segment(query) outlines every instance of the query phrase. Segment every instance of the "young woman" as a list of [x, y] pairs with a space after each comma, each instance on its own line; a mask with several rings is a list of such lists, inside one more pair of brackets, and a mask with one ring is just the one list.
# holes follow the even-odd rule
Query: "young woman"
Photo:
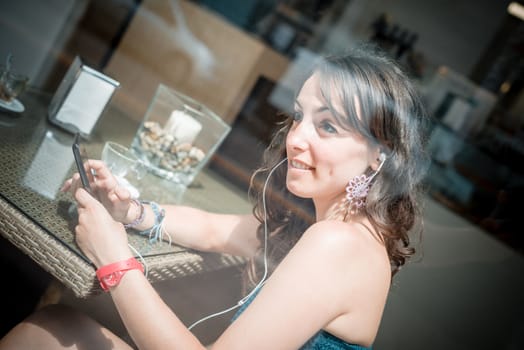
[[[162, 219], [165, 231], [175, 243], [195, 249], [241, 255], [251, 258], [247, 274], [255, 289], [248, 297], [231, 324], [213, 345], [214, 349], [359, 349], [371, 347], [378, 330], [392, 277], [413, 253], [408, 234], [419, 227], [420, 213], [417, 196], [426, 163], [423, 132], [424, 115], [415, 90], [404, 73], [389, 59], [376, 50], [360, 48], [341, 56], [324, 58], [314, 68], [300, 90], [295, 102], [295, 112], [279, 129], [266, 153], [263, 166], [254, 174], [251, 191], [257, 195], [253, 215], [220, 215], [182, 206], [146, 204], [130, 200], [128, 192], [119, 186], [102, 161], [91, 160], [88, 165], [97, 172], [91, 184], [100, 198], [100, 203], [80, 188], [78, 174], [66, 182], [64, 189], [72, 192], [78, 204], [79, 220], [75, 235], [78, 245], [98, 269], [99, 277], [103, 279], [111, 272], [122, 270], [120, 281], [105, 280], [121, 317], [136, 346], [143, 349], [203, 349], [202, 345], [161, 299], [144, 276], [127, 243], [126, 224], [137, 230], [149, 230]], [[108, 348], [131, 348], [121, 340], [88, 317], [54, 306], [39, 311], [13, 329], [0, 343], [0, 348]], [[161, 208], [165, 210], [165, 217], [160, 216]]]

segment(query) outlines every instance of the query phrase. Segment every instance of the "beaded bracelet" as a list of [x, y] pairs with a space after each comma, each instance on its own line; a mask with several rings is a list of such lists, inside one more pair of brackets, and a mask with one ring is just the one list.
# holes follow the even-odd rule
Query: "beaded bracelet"
[[155, 216], [155, 222], [153, 226], [149, 229], [141, 231], [138, 231], [139, 234], [144, 235], [149, 235], [150, 242], [157, 242], [162, 240], [163, 236], [163, 223], [165, 216], [165, 210], [156, 203], [151, 201], [142, 201], [141, 204], [149, 204]]
[[141, 202], [136, 199], [132, 199], [132, 202], [136, 204], [140, 209], [140, 211], [139, 216], [132, 222], [127, 224], [123, 224], [126, 229], [135, 227], [143, 222], [145, 218], [145, 210], [142, 202]]

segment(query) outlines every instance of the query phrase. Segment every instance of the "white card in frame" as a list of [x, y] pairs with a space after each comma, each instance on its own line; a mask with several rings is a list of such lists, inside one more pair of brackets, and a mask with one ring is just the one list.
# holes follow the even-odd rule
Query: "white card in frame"
[[119, 82], [88, 66], [83, 63], [80, 57], [76, 56], [56, 91], [52, 99], [48, 109], [48, 115], [50, 122], [70, 132], [74, 133], [78, 132], [87, 139], [93, 129], [109, 101], [120, 84]]

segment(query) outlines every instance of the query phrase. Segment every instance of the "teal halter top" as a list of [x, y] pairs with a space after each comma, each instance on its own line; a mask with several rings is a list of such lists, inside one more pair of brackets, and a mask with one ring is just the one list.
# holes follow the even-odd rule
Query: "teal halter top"
[[[320, 331], [307, 341], [299, 350], [370, 350], [373, 348], [369, 348], [353, 344], [348, 343], [333, 335], [321, 329]], [[234, 316], [233, 321], [239, 317], [241, 313], [245, 310], [254, 299], [258, 293], [258, 291], [250, 296], [240, 308]]]

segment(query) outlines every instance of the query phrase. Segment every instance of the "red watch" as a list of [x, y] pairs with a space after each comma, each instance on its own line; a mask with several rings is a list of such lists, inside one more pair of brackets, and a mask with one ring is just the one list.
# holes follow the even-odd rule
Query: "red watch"
[[103, 290], [107, 292], [110, 288], [118, 285], [122, 277], [127, 271], [135, 269], [140, 270], [143, 274], [144, 270], [143, 264], [140, 264], [134, 257], [129, 259], [117, 262], [100, 267], [96, 272], [97, 277]]

